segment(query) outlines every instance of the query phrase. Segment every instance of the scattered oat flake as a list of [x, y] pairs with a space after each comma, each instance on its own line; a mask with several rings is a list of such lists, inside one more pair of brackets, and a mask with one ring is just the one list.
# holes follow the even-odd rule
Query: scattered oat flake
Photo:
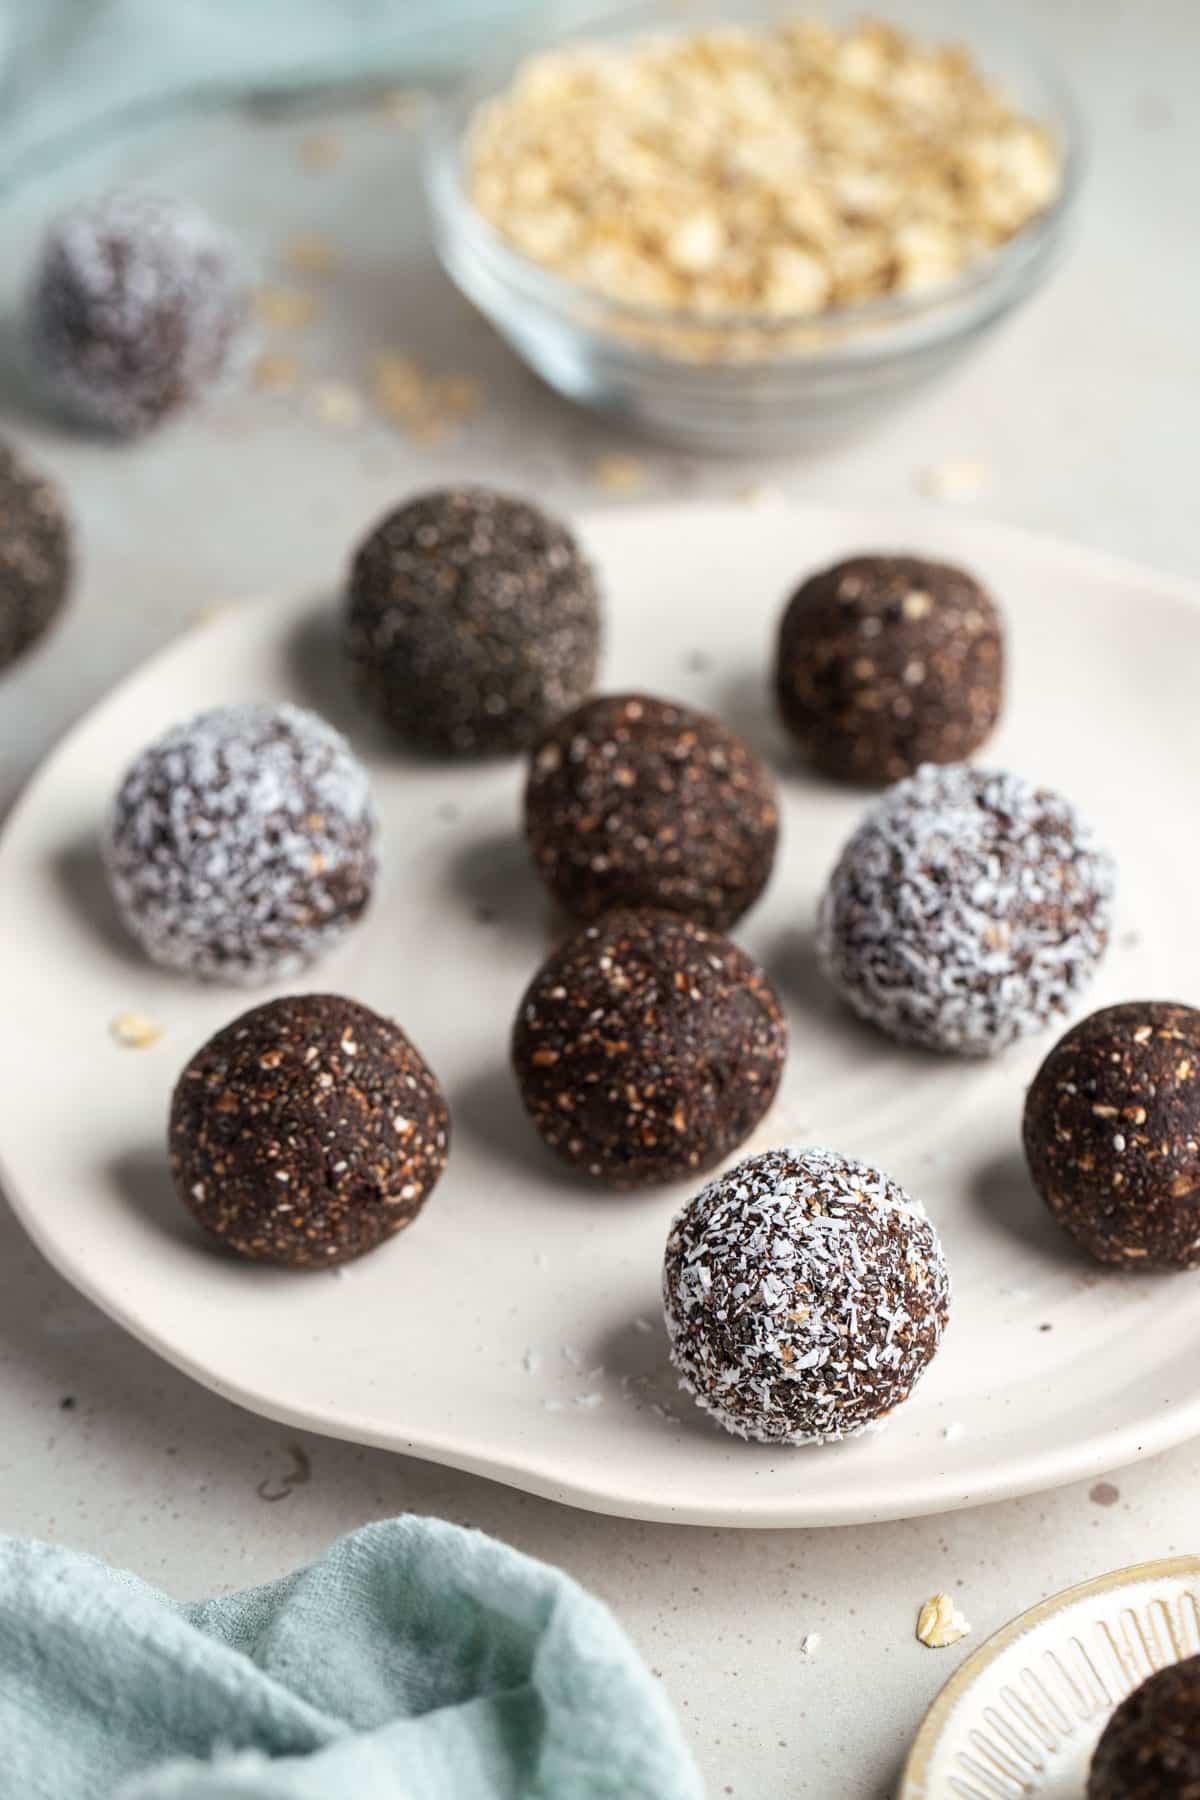
[[314, 171], [331, 167], [339, 160], [341, 153], [341, 142], [334, 133], [327, 131], [311, 132], [301, 139], [298, 148], [299, 159], [304, 167]]
[[484, 400], [484, 390], [481, 382], [469, 375], [456, 374], [444, 377], [434, 382], [434, 394], [447, 415], [456, 420], [474, 416], [481, 410]]
[[541, 1366], [541, 1355], [536, 1349], [528, 1348], [524, 1353], [522, 1359], [522, 1366], [525, 1372], [532, 1375], [537, 1373]]
[[575, 1405], [585, 1409], [594, 1409], [604, 1404], [604, 1395], [596, 1391], [591, 1391], [575, 1396]]
[[764, 482], [754, 482], [743, 486], [737, 492], [737, 500], [747, 506], [755, 509], [780, 506], [786, 502], [785, 492], [775, 484]]
[[281, 254], [281, 260], [286, 267], [296, 273], [314, 276], [328, 276], [336, 268], [339, 257], [337, 248], [330, 240], [316, 233], [295, 233], [286, 241]]
[[301, 331], [310, 325], [319, 314], [320, 303], [316, 295], [306, 291], [281, 285], [271, 284], [259, 288], [254, 295], [255, 309], [262, 323], [271, 329], [283, 332]]
[[268, 350], [261, 353], [253, 364], [252, 377], [255, 386], [260, 389], [282, 391], [294, 387], [300, 377], [301, 367], [297, 357], [285, 352]]
[[549, 1411], [558, 1411], [563, 1409], [563, 1401], [556, 1399], [544, 1399], [542, 1402], [543, 1409]]
[[609, 455], [600, 458], [592, 465], [591, 479], [597, 487], [614, 494], [630, 494], [640, 489], [645, 483], [645, 467], [637, 458], [623, 455]]
[[430, 95], [421, 89], [398, 89], [382, 96], [378, 103], [378, 114], [385, 122], [405, 128], [410, 128], [422, 122], [429, 108]]
[[192, 616], [192, 623], [198, 626], [210, 624], [233, 613], [238, 610], [236, 601], [220, 600], [208, 603], [196, 609]]
[[110, 1022], [110, 1034], [117, 1043], [126, 1048], [147, 1048], [158, 1042], [163, 1034], [162, 1027], [140, 1012], [126, 1011], [114, 1016]]
[[562, 1356], [575, 1371], [582, 1374], [584, 1370], [584, 1360], [580, 1351], [575, 1346], [565, 1343], [560, 1346]]
[[819, 1633], [813, 1632], [808, 1632], [801, 1638], [799, 1646], [799, 1652], [802, 1659], [811, 1661], [815, 1659], [822, 1641]]
[[942, 1592], [934, 1595], [924, 1603], [919, 1612], [916, 1630], [917, 1639], [927, 1647], [936, 1649], [950, 1646], [969, 1634], [971, 1628], [965, 1617], [948, 1594]]
[[372, 358], [372, 391], [377, 406], [417, 442], [437, 443], [449, 436], [483, 408], [486, 391], [479, 380], [462, 372], [439, 376], [428, 372], [410, 355], [383, 349]]
[[362, 414], [362, 400], [357, 390], [344, 382], [328, 381], [315, 385], [310, 396], [310, 407], [313, 414], [322, 424], [334, 429], [349, 429], [358, 423]]
[[979, 460], [962, 458], [945, 460], [921, 470], [918, 480], [920, 491], [930, 498], [948, 502], [957, 502], [969, 500], [984, 492], [989, 484], [989, 471], [987, 465]]
[[965, 1427], [961, 1421], [954, 1420], [948, 1423], [942, 1428], [942, 1437], [949, 1442], [955, 1442], [965, 1435]]
[[654, 1328], [652, 1322], [643, 1316], [639, 1316], [634, 1319], [634, 1328], [637, 1332], [645, 1334], [652, 1333]]

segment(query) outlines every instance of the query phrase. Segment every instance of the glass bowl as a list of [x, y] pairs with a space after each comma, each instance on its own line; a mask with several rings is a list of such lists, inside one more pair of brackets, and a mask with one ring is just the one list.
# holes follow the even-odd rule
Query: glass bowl
[[960, 0], [883, 0], [878, 16], [914, 36], [942, 42], [964, 40], [985, 74], [1054, 135], [1061, 158], [1061, 186], [1052, 203], [1008, 240], [938, 286], [830, 309], [816, 316], [720, 318], [624, 303], [549, 272], [507, 244], [471, 203], [464, 178], [466, 137], [477, 107], [508, 87], [518, 64], [539, 51], [588, 42], [611, 45], [649, 33], [680, 32], [714, 24], [763, 25], [814, 15], [844, 26], [862, 16], [853, 0], [628, 0], [605, 4], [588, 1], [557, 6], [541, 26], [508, 40], [441, 103], [431, 123], [424, 172], [437, 251], [448, 274], [536, 373], [558, 392], [647, 435], [700, 451], [744, 456], [802, 449], [858, 431], [958, 362], [1044, 281], [1062, 246], [1081, 177], [1082, 145], [1075, 107], [1055, 68], [1007, 25], [971, 7], [966, 36]]

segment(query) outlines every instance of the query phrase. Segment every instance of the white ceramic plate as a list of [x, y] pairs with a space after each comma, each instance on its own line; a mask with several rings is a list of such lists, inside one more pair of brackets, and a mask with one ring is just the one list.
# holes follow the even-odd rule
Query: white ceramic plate
[[1200, 1652], [1200, 1556], [1187, 1556], [1143, 1564], [1101, 1576], [1042, 1602], [994, 1635], [956, 1671], [927, 1714], [906, 1765], [899, 1800], [1083, 1800], [1091, 1759], [1101, 1733], [1119, 1703], [1154, 1672]]
[[[209, 622], [134, 675], [65, 740], [23, 797], [0, 849], [0, 942], [5, 960], [0, 1145], [10, 1198], [38, 1245], [73, 1283], [158, 1352], [222, 1394], [282, 1421], [451, 1463], [587, 1507], [639, 1517], [760, 1526], [843, 1523], [945, 1510], [1044, 1487], [1112, 1467], [1200, 1432], [1200, 1310], [1197, 1279], [1109, 1276], [1078, 1258], [1044, 1215], [1023, 1174], [1018, 1137], [1022, 1093], [1048, 1038], [981, 1065], [902, 1052], [846, 1015], [814, 973], [808, 939], [818, 889], [865, 797], [810, 778], [788, 759], [763, 696], [776, 614], [796, 576], [851, 548], [916, 545], [970, 562], [1007, 607], [1013, 648], [1010, 708], [988, 757], [1059, 785], [1093, 813], [1122, 862], [1118, 938], [1087, 1002], [1200, 994], [1194, 787], [1200, 763], [1200, 610], [1190, 589], [1085, 555], [925, 511], [905, 517], [735, 506], [607, 514], [585, 529], [609, 590], [612, 624], [604, 681], [655, 689], [719, 709], [780, 763], [785, 843], [769, 893], [738, 934], [770, 969], [788, 1006], [793, 1042], [783, 1091], [749, 1148], [804, 1139], [878, 1162], [927, 1203], [942, 1232], [955, 1283], [955, 1313], [942, 1353], [910, 1404], [882, 1434], [833, 1448], [780, 1452], [727, 1438], [677, 1392], [665, 1361], [657, 1288], [665, 1231], [685, 1189], [624, 1198], [575, 1184], [532, 1134], [509, 1082], [506, 1039], [519, 996], [545, 946], [546, 909], [517, 832], [520, 766], [448, 767], [410, 761], [354, 719], [331, 648], [330, 600], [273, 600]], [[250, 696], [309, 700], [351, 730], [371, 769], [385, 821], [387, 872], [368, 922], [303, 985], [351, 994], [399, 1018], [443, 1078], [456, 1133], [448, 1173], [417, 1225], [341, 1277], [255, 1269], [218, 1254], [184, 1216], [169, 1187], [162, 1140], [170, 1087], [186, 1056], [255, 996], [194, 986], [148, 967], [118, 931], [94, 850], [102, 808], [127, 761], [161, 727], [206, 705]], [[107, 1023], [134, 1008], [165, 1027], [154, 1049], [118, 1049]]]

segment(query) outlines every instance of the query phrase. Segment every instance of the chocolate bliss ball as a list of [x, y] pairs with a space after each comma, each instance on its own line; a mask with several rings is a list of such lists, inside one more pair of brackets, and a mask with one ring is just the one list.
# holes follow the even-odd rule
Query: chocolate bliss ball
[[632, 1188], [669, 1181], [706, 1169], [736, 1147], [760, 1121], [775, 1095], [786, 1056], [786, 1028], [778, 1001], [762, 970], [740, 949], [694, 921], [662, 911], [621, 909], [586, 927], [552, 954], [534, 978], [521, 1003], [513, 1032], [512, 1061], [525, 1106], [544, 1141], [568, 1163], [615, 1188]]
[[0, 669], [13, 662], [40, 637], [58, 613], [65, 599], [71, 571], [70, 531], [58, 488], [24, 464], [11, 447], [0, 443]]
[[1024, 1146], [1034, 1183], [1055, 1218], [1082, 1248], [1101, 1261], [1137, 1269], [1186, 1269], [1200, 1267], [1200, 1012], [1185, 1005], [1160, 1002], [1131, 1002], [1099, 1010], [1070, 1028], [1045, 1059], [1029, 1091], [1024, 1110]]
[[435, 1077], [400, 1027], [352, 1000], [312, 994], [274, 1000], [243, 1014], [209, 1040], [186, 1065], [173, 1094], [169, 1131], [170, 1160], [179, 1197], [203, 1228], [245, 1258], [295, 1268], [329, 1267], [363, 1255], [413, 1222], [446, 1166], [449, 1127], [447, 1104]]
[[821, 902], [817, 940], [818, 957], [829, 979], [859, 1015], [901, 1041], [964, 1055], [988, 1055], [1043, 1027], [1071, 1004], [1090, 978], [1108, 943], [1114, 874], [1112, 861], [1067, 799], [1012, 774], [928, 765], [887, 791], [872, 807], [842, 853]]
[[776, 691], [783, 720], [814, 766], [835, 778], [862, 783], [885, 783], [907, 776], [921, 764], [963, 761], [988, 738], [998, 718], [1002, 700], [1004, 656], [1001, 622], [990, 595], [971, 575], [950, 565], [910, 556], [861, 555], [806, 579], [792, 598], [781, 621], [776, 666]]
[[636, 693], [591, 698], [548, 729], [533, 751], [525, 798], [526, 833], [538, 870], [552, 895], [574, 918], [592, 919], [614, 906], [667, 908], [724, 931], [758, 899], [771, 873], [778, 837], [778, 810], [772, 778], [763, 762], [736, 734], [716, 718], [675, 703]]
[[663, 1297], [672, 1358], [683, 1387], [727, 1430], [744, 1438], [786, 1445], [820, 1444], [859, 1434], [905, 1401], [939, 1347], [948, 1318], [949, 1281], [937, 1233], [923, 1211], [883, 1172], [830, 1151], [786, 1148], [753, 1155], [709, 1184], [676, 1218], [667, 1243]]
[[594, 574], [571, 533], [560, 521], [529, 503], [476, 487], [436, 491], [409, 501], [382, 520], [359, 547], [351, 568], [345, 628], [346, 650], [358, 685], [374, 709], [407, 741], [441, 755], [487, 755], [520, 751], [534, 742], [550, 721], [575, 704], [592, 684], [600, 645], [600, 603]]
[[188, 204], [129, 189], [81, 204], [54, 222], [45, 240], [29, 303], [29, 346], [39, 373], [57, 405], [82, 424], [121, 437], [135, 436], [191, 402], [226, 372], [239, 347], [248, 315], [247, 293], [232, 240], [202, 212]]
[[120, 783], [109, 818], [103, 850], [114, 900], [126, 927], [154, 962], [203, 978], [249, 984], [296, 973], [335, 945], [365, 910], [377, 873], [375, 816], [366, 773], [343, 738], [317, 715], [295, 707], [247, 703], [216, 708], [168, 731], [141, 753]]
[[1200, 1657], [1193, 1656], [1155, 1673], [1125, 1698], [1106, 1726], [1092, 1759], [1086, 1800], [1200, 1800]]

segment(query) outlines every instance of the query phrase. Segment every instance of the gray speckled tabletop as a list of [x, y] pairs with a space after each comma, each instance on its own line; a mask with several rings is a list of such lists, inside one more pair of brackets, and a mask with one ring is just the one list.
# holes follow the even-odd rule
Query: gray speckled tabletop
[[[1022, 0], [1069, 67], [1092, 124], [1094, 164], [1073, 255], [1051, 287], [965, 371], [864, 442], [812, 460], [760, 467], [707, 464], [630, 444], [541, 391], [440, 278], [426, 244], [411, 135], [370, 109], [299, 118], [210, 117], [130, 141], [73, 173], [82, 187], [133, 172], [206, 199], [269, 262], [289, 231], [319, 231], [340, 245], [343, 263], [320, 320], [296, 342], [310, 379], [365, 384], [370, 352], [388, 344], [440, 372], [471, 373], [486, 386], [487, 406], [452, 442], [419, 446], [372, 413], [344, 431], [314, 416], [309, 393], [229, 395], [196, 419], [127, 450], [64, 437], [23, 407], [15, 375], [6, 426], [64, 481], [79, 525], [81, 569], [69, 616], [48, 644], [0, 685], [0, 794], [6, 802], [60, 732], [138, 658], [175, 635], [200, 608], [272, 589], [334, 586], [351, 540], [377, 511], [420, 482], [498, 476], [566, 508], [729, 493], [764, 480], [797, 497], [888, 503], [913, 497], [921, 469], [948, 458], [981, 459], [990, 477], [973, 510], [1200, 576], [1194, 484], [1200, 294], [1193, 193], [1200, 138], [1191, 86], [1200, 46], [1200, 18], [1186, 0]], [[156, 1361], [63, 1284], [0, 1213], [0, 1524], [97, 1552], [185, 1595], [272, 1576], [358, 1522], [411, 1507], [472, 1523], [564, 1566], [613, 1604], [680, 1708], [714, 1796], [886, 1796], [924, 1707], [970, 1645], [1036, 1598], [1110, 1566], [1192, 1548], [1200, 1445], [1056, 1494], [913, 1523], [810, 1533], [747, 1533], [646, 1526], [580, 1514], [456, 1473], [285, 1431], [236, 1410]], [[938, 1587], [953, 1591], [975, 1628], [963, 1646], [933, 1654], [912, 1637], [918, 1604]], [[8, 204], [2, 279], [14, 294], [44, 213], [68, 182]], [[645, 480], [618, 502], [591, 479], [598, 457], [636, 454]], [[306, 168], [299, 146], [317, 127], [334, 133], [336, 160]], [[798, 1652], [805, 1633], [821, 1634], [815, 1657]]]

